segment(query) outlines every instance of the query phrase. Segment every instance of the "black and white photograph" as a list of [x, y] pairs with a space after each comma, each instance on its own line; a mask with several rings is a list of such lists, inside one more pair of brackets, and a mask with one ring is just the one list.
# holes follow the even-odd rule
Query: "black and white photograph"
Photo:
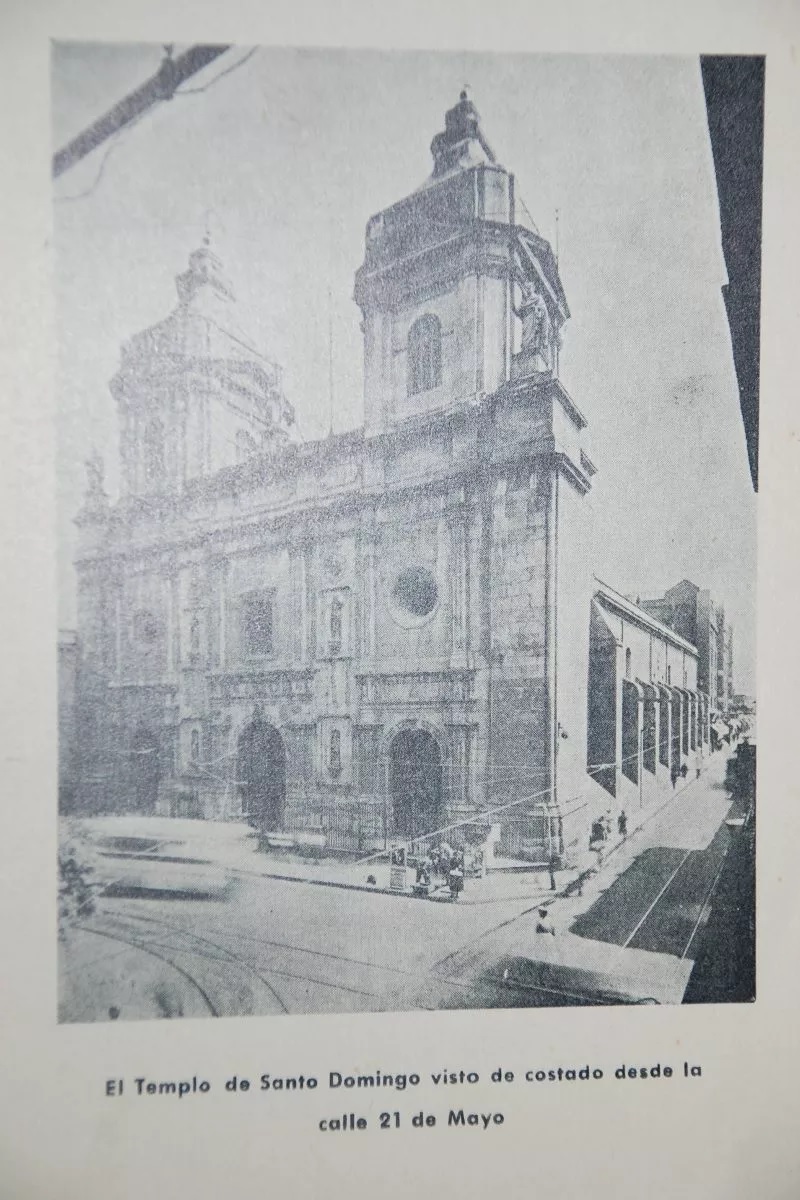
[[358, 50], [56, 40], [51, 46], [57, 537], [58, 796], [51, 805], [58, 830], [58, 1018], [61, 1023], [433, 1010], [746, 1003], [755, 1000], [756, 605], [763, 57]]

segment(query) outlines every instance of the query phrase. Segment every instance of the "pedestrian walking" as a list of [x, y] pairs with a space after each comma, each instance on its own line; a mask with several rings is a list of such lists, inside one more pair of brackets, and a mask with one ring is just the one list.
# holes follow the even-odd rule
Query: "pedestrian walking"
[[448, 882], [452, 900], [457, 901], [464, 885], [464, 879], [463, 870], [457, 866], [453, 866], [448, 873]]
[[556, 882], [555, 871], [558, 864], [558, 859], [555, 854], [551, 854], [549, 861], [550, 891], [557, 891]]
[[621, 809], [617, 821], [618, 832], [620, 837], [623, 838], [627, 835], [627, 817], [624, 809]]
[[416, 872], [416, 880], [413, 889], [415, 895], [427, 897], [430, 893], [431, 887], [431, 878], [428, 860], [424, 860], [418, 864]]
[[546, 907], [542, 907], [538, 909], [536, 928], [536, 934], [545, 934], [555, 936], [555, 925]]

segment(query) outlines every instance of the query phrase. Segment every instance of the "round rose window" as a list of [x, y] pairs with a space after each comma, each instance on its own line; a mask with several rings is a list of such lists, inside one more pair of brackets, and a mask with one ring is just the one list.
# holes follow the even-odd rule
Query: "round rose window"
[[391, 593], [393, 606], [399, 615], [405, 615], [413, 619], [422, 620], [430, 616], [436, 607], [438, 599], [438, 590], [436, 581], [431, 571], [423, 567], [408, 567], [401, 571], [394, 580]]

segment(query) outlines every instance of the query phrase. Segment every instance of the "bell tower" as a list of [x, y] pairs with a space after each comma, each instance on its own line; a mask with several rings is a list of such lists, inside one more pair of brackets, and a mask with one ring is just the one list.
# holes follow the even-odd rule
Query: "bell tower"
[[379, 435], [414, 417], [472, 406], [513, 378], [528, 374], [551, 375], [556, 371], [560, 332], [569, 312], [552, 250], [533, 225], [516, 193], [515, 176], [499, 163], [481, 127], [479, 113], [465, 90], [456, 105], [445, 114], [445, 127], [432, 141], [433, 170], [427, 181], [411, 195], [372, 217], [367, 224], [364, 260], [355, 278], [355, 297], [363, 315], [365, 428], [368, 435]]

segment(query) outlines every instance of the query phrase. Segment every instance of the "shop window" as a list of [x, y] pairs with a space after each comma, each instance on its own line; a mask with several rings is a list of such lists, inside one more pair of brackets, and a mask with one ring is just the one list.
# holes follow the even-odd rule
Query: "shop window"
[[631, 679], [632, 661], [632, 656], [630, 648], [627, 648], [625, 652], [625, 677], [629, 680]]
[[242, 653], [247, 656], [270, 656], [273, 652], [273, 598], [270, 592], [260, 590], [246, 593], [241, 598], [241, 633]]
[[415, 395], [433, 389], [441, 384], [441, 327], [438, 318], [431, 314], [425, 314], [414, 322], [409, 332], [408, 343], [408, 395]]

